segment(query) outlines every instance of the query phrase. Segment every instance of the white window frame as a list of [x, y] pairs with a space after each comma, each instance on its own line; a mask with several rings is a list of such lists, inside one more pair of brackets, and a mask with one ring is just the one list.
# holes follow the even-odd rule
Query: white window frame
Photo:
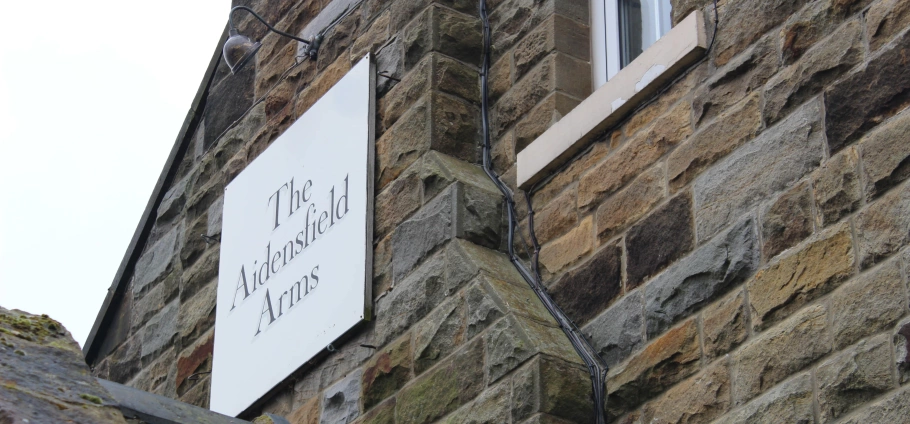
[[[592, 65], [593, 81], [595, 91], [618, 73], [622, 67], [621, 46], [621, 30], [619, 22], [620, 15], [619, 6], [620, 0], [590, 0]], [[666, 24], [671, 10], [663, 10], [661, 2], [657, 2], [658, 7], [654, 8], [654, 20], [659, 23], [656, 27], [655, 41], [661, 37], [661, 24]], [[664, 33], [668, 32], [672, 28], [666, 27]], [[666, 19], [661, 19], [662, 15]]]

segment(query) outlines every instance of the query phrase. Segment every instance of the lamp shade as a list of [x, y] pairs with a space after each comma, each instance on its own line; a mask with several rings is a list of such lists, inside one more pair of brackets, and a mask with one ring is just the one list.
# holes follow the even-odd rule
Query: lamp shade
[[232, 73], [235, 74], [252, 58], [261, 46], [261, 43], [252, 40], [248, 37], [239, 34], [235, 29], [230, 29], [229, 36], [223, 47], [223, 57], [230, 68]]

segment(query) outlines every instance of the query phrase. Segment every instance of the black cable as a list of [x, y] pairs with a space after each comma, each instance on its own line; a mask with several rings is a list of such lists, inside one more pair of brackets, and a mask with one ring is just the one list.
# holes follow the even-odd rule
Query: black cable
[[708, 47], [706, 51], [706, 54], [711, 51], [716, 38], [718, 26], [719, 19], [718, 18], [718, 11], [717, 0], [713, 0], [714, 12], [714, 26], [713, 31], [712, 38]]
[[229, 13], [229, 28], [232, 30], [236, 30], [233, 21], [233, 15], [235, 11], [240, 10], [244, 10], [250, 13], [262, 23], [270, 30], [278, 34], [298, 41], [308, 45], [312, 42], [297, 37], [276, 29], [250, 8], [246, 6], [234, 6]]
[[508, 215], [508, 229], [507, 248], [509, 259], [559, 325], [568, 338], [577, 353], [585, 363], [591, 376], [595, 411], [595, 424], [605, 424], [605, 386], [608, 367], [587, 339], [583, 337], [577, 327], [554, 301], [541, 283], [538, 260], [540, 248], [533, 227], [533, 211], [530, 193], [525, 193], [528, 210], [529, 233], [534, 247], [533, 262], [533, 271], [527, 269], [516, 255], [514, 249], [514, 238], [517, 221], [512, 191], [506, 186], [492, 168], [491, 148], [489, 121], [489, 101], [488, 78], [490, 64], [491, 42], [489, 20], [485, 0], [480, 0], [480, 15], [483, 26], [483, 57], [481, 73], [481, 93], [483, 146], [482, 159], [484, 171], [501, 192], [505, 198]]

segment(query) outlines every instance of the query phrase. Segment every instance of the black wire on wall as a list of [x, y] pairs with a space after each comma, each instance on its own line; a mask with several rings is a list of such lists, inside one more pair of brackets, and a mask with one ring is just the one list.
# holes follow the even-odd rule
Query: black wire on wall
[[483, 59], [480, 79], [482, 104], [483, 158], [483, 170], [505, 197], [508, 221], [508, 242], [507, 246], [509, 259], [559, 325], [570, 341], [575, 350], [585, 363], [591, 375], [596, 424], [605, 424], [605, 385], [608, 366], [585, 337], [581, 333], [574, 323], [554, 301], [541, 283], [538, 260], [540, 248], [534, 233], [533, 222], [533, 211], [530, 194], [526, 192], [525, 196], [528, 207], [530, 236], [534, 249], [531, 271], [523, 264], [514, 251], [514, 240], [518, 221], [512, 192], [502, 181], [497, 173], [492, 169], [491, 142], [490, 138], [488, 77], [490, 64], [491, 38], [486, 0], [480, 0], [480, 14], [483, 26]]

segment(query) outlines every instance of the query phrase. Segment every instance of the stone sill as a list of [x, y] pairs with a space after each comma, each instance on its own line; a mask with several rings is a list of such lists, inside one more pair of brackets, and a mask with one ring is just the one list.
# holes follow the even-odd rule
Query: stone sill
[[517, 155], [517, 180], [519, 187], [526, 190], [570, 159], [593, 138], [617, 123], [673, 77], [699, 59], [706, 51], [706, 36], [703, 15], [696, 10], [679, 23], [637, 58], [541, 135]]

